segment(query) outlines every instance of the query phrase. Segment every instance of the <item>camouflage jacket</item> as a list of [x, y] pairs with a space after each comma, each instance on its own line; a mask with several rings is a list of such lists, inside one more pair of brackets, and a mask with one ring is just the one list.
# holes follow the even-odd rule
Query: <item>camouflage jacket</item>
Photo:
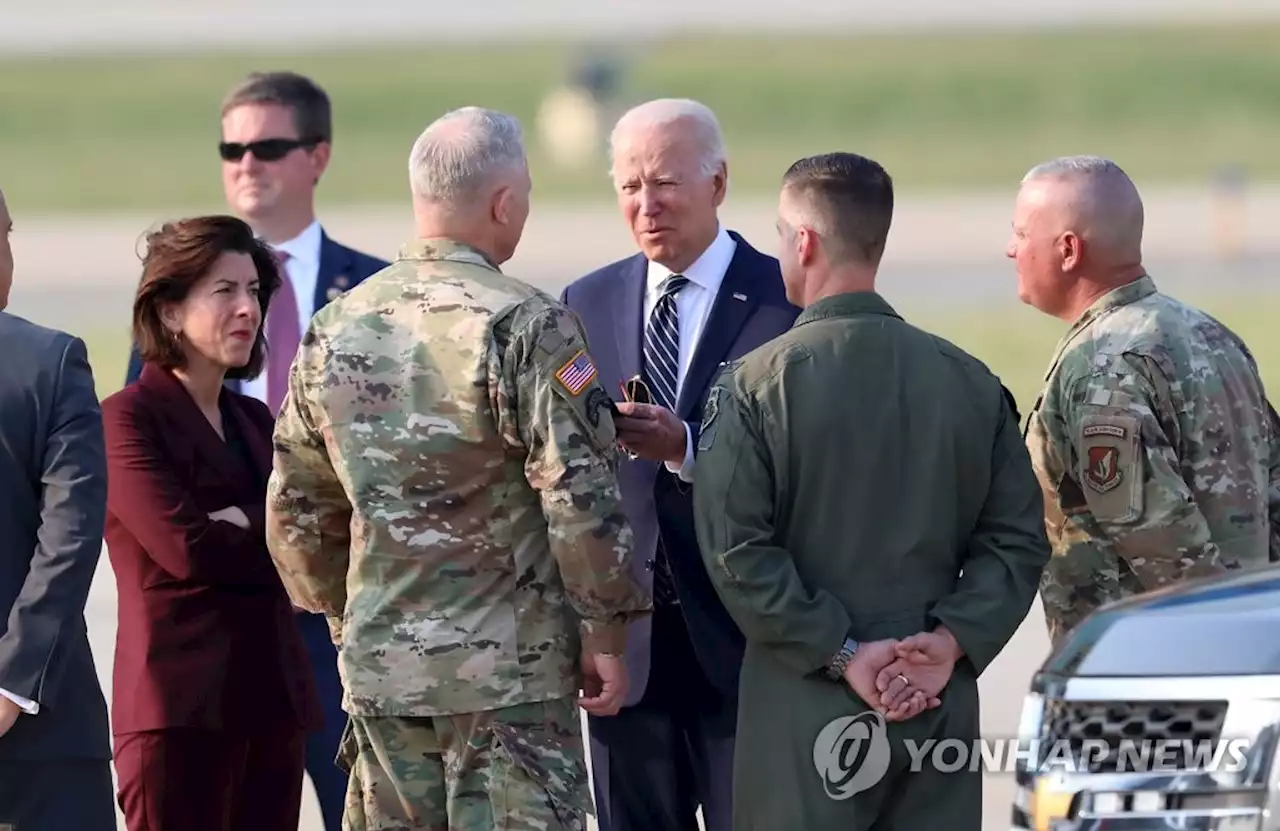
[[1264, 563], [1280, 552], [1280, 424], [1268, 401], [1254, 360], [1244, 343], [1216, 319], [1158, 292], [1152, 278], [1144, 276], [1099, 298], [1073, 325], [1058, 346], [1045, 379], [1045, 387], [1028, 420], [1025, 437], [1045, 497], [1046, 527], [1055, 553], [1042, 579], [1042, 598], [1052, 637], [1056, 640], [1101, 604], [1191, 578]]
[[577, 691], [579, 650], [621, 653], [627, 624], [651, 607], [648, 595], [629, 578], [632, 533], [619, 502], [614, 424], [576, 315], [544, 293], [503, 274], [479, 252], [457, 243], [433, 239], [404, 246], [397, 261], [317, 312], [303, 338], [277, 424], [267, 509], [267, 544], [293, 602], [328, 617], [339, 651], [345, 710], [361, 716], [421, 716], [472, 712], [571, 695]]

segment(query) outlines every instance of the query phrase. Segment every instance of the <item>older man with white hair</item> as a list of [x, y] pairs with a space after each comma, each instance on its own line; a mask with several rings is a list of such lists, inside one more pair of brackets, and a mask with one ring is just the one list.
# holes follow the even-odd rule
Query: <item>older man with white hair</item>
[[1159, 292], [1142, 262], [1143, 204], [1133, 181], [1112, 161], [1091, 156], [1059, 158], [1036, 166], [1025, 176], [1017, 200], [1007, 255], [1016, 261], [1019, 297], [1037, 309], [1071, 324], [1052, 358], [1044, 389], [1028, 421], [1026, 439], [1046, 499], [1046, 526], [1055, 554], [1043, 576], [1042, 597], [1051, 637], [1055, 644], [1101, 604], [1194, 578], [1280, 559], [1280, 423], [1267, 398], [1254, 360], [1242, 339], [1208, 315]]
[[339, 651], [350, 725], [339, 756], [351, 775], [344, 828], [583, 828], [591, 806], [578, 707], [598, 716], [618, 712], [628, 687], [622, 658], [627, 624], [649, 611], [650, 597], [630, 576], [632, 538], [615, 479], [616, 435], [608, 401], [575, 316], [553, 298], [499, 271], [516, 250], [529, 210], [530, 179], [519, 123], [502, 113], [468, 107], [441, 117], [424, 131], [410, 154], [410, 180], [418, 238], [404, 246], [395, 262], [316, 313], [294, 363], [289, 390], [277, 424], [267, 515], [268, 546], [295, 604], [328, 617]]
[[717, 216], [729, 183], [722, 131], [712, 111], [696, 101], [664, 98], [639, 105], [622, 116], [611, 135], [612, 175], [619, 206], [640, 252], [578, 279], [565, 290], [562, 298], [582, 318], [600, 374], [611, 390], [623, 389], [617, 433], [630, 458], [622, 463], [620, 479], [626, 512], [636, 532], [636, 577], [654, 590], [654, 615], [632, 625], [626, 654], [632, 690], [618, 716], [589, 718], [596, 799], [602, 831], [694, 830], [699, 806], [708, 831], [730, 828], [732, 764], [743, 637], [716, 595], [699, 555], [691, 505], [691, 484], [704, 401], [722, 366], [789, 329], [799, 310], [787, 301], [778, 262], [724, 227]]

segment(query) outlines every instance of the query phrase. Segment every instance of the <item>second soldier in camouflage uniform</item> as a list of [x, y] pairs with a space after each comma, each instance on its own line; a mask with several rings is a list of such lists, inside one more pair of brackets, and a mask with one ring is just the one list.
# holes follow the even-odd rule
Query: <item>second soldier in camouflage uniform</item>
[[1265, 563], [1280, 554], [1280, 434], [1253, 357], [1241, 339], [1210, 316], [1160, 293], [1141, 264], [1142, 203], [1136, 189], [1119, 167], [1102, 159], [1080, 156], [1047, 163], [1029, 172], [1019, 196], [1010, 255], [1016, 259], [1023, 300], [1072, 324], [1054, 353], [1041, 396], [1029, 418], [1025, 436], [1046, 500], [1046, 525], [1055, 555], [1045, 573], [1041, 593], [1051, 637], [1055, 643], [1100, 605], [1187, 579]]
[[298, 606], [327, 614], [339, 647], [345, 707], [352, 720], [339, 758], [352, 774], [344, 825], [349, 829], [581, 829], [591, 808], [576, 695], [585, 682], [589, 711], [616, 712], [626, 689], [622, 655], [626, 624], [651, 607], [648, 596], [628, 577], [632, 535], [618, 500], [613, 422], [576, 317], [551, 297], [498, 271], [517, 244], [528, 210], [528, 178], [518, 123], [501, 114], [469, 109], [442, 118], [423, 133], [410, 158], [420, 240], [406, 246], [393, 264], [315, 315], [294, 362], [291, 386], [276, 427], [275, 464], [268, 495], [268, 542], [287, 589]]

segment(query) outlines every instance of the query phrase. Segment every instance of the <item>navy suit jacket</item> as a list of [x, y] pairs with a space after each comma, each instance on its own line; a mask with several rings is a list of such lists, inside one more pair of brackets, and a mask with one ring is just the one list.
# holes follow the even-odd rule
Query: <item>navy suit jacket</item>
[[111, 758], [107, 707], [98, 677], [85, 622], [86, 602], [102, 550], [108, 479], [101, 411], [83, 340], [0, 312], [0, 444], [0, 587], [0, 688], [40, 705], [37, 715], [20, 715], [11, 731], [0, 739], [0, 762]]
[[[389, 264], [385, 261], [340, 244], [330, 238], [322, 229], [321, 252], [313, 309], [313, 314], [328, 303], [330, 289], [343, 293]], [[130, 384], [137, 380], [142, 370], [142, 361], [134, 344], [131, 351], [125, 384]], [[239, 382], [232, 380], [227, 382], [227, 388], [239, 392]]]
[[[658, 462], [622, 459], [618, 474], [625, 510], [635, 532], [634, 576], [650, 589], [657, 541], [660, 535], [671, 566], [694, 650], [708, 679], [725, 695], [736, 699], [738, 677], [745, 641], [715, 592], [699, 555], [692, 507], [691, 486]], [[724, 363], [736, 359], [789, 330], [800, 310], [787, 301], [777, 260], [752, 248], [738, 233], [730, 232], [737, 245], [689, 366], [675, 413], [690, 426], [692, 439], [696, 447], [704, 402]], [[560, 299], [578, 314], [586, 330], [589, 349], [605, 388], [620, 399], [619, 383], [638, 374], [642, 367], [647, 258], [639, 254], [598, 269], [567, 286]], [[629, 630], [627, 657], [631, 684], [627, 705], [637, 702], [645, 690], [650, 664], [650, 620], [647, 616]]]

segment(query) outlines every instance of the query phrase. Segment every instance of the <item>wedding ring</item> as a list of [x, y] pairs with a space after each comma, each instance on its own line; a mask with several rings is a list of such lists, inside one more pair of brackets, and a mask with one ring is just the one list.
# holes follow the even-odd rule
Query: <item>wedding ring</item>
[[896, 677], [901, 680], [905, 686], [910, 686], [910, 681], [906, 676], [902, 674], [898, 674]]

